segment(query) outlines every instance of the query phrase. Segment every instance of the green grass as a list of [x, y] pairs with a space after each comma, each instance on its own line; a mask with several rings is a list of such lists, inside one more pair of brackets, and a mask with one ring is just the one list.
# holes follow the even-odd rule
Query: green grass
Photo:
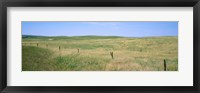
[[109, 61], [111, 59], [100, 59], [96, 57], [86, 56], [80, 56], [82, 55], [75, 53], [77, 54], [72, 54], [65, 56], [60, 56], [54, 57], [52, 53], [48, 49], [40, 48], [33, 46], [23, 46], [22, 52], [23, 58], [23, 63], [22, 70], [25, 71], [38, 71], [55, 70], [64, 70], [62, 71], [69, 70], [74, 70], [72, 71], [81, 70], [90, 70], [92, 69], [97, 70], [101, 70], [105, 69], [105, 63]]
[[25, 71], [32, 71], [47, 70], [52, 70], [49, 68], [51, 68], [49, 64], [51, 61], [52, 51], [51, 53], [48, 49], [40, 48], [32, 46], [23, 46], [22, 49], [22, 70]]
[[[163, 64], [164, 58], [167, 62], [167, 71], [178, 71], [178, 37], [156, 37], [134, 38], [130, 38], [114, 36], [90, 36], [60, 37], [52, 37], [28, 36], [23, 38], [22, 61], [22, 70], [25, 71], [164, 71]], [[111, 58], [110, 52], [114, 52], [114, 59]], [[59, 52], [59, 45], [62, 48]], [[36, 43], [40, 44], [36, 47]], [[79, 53], [77, 52], [79, 48]]]
[[110, 59], [100, 58], [96, 57], [86, 56], [83, 55], [83, 56], [79, 54], [71, 54], [66, 56], [60, 57], [60, 56], [55, 58], [58, 65], [59, 66], [58, 69], [63, 70], [69, 70], [78, 71], [83, 70], [85, 71], [90, 70], [92, 69], [97, 71], [101, 70], [105, 70], [105, 66], [107, 62], [109, 62]]

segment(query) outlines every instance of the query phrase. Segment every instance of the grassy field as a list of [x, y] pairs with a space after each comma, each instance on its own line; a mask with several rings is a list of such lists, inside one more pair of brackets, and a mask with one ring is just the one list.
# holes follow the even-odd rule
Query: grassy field
[[[163, 61], [165, 58], [167, 67], [167, 71], [178, 71], [178, 37], [155, 37], [135, 38], [131, 38], [112, 36], [89, 36], [59, 37], [52, 37], [30, 36], [23, 36], [22, 56], [22, 70], [25, 71], [164, 71]], [[113, 59], [110, 53], [113, 52]]]

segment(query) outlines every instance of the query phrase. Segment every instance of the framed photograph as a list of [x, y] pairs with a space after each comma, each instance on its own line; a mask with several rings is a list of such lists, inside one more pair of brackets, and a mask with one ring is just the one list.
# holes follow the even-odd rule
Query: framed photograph
[[200, 4], [199, 0], [173, 0], [169, 1], [161, 0], [100, 0], [52, 0], [42, 1], [38, 0], [34, 1], [28, 0], [9, 0], [0, 2], [1, 10], [1, 22], [0, 42], [1, 58], [0, 81], [2, 93], [25, 92], [68, 92], [116, 92], [129, 92], [140, 93], [159, 92], [163, 93], [167, 92], [178, 93], [199, 93], [199, 50], [199, 16]]

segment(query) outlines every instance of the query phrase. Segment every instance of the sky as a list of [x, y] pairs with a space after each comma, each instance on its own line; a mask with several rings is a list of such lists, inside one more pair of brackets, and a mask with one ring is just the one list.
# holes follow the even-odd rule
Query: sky
[[45, 22], [23, 21], [22, 24], [22, 35], [28, 35], [47, 36], [85, 36], [89, 35], [102, 36], [114, 36], [133, 37], [143, 37], [162, 36], [178, 36], [178, 22], [175, 21], [171, 22], [104, 22], [85, 22]]

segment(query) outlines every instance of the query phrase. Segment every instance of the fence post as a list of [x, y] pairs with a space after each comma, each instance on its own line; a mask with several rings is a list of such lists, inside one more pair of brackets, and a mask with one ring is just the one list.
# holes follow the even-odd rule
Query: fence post
[[48, 44], [46, 44], [47, 49], [48, 48]]
[[59, 52], [61, 48], [59, 45]]
[[113, 60], [114, 58], [113, 52], [110, 52], [110, 54], [112, 58]]
[[77, 50], [78, 54], [79, 52], [79, 47]]
[[39, 46], [38, 42], [37, 44], [37, 48]]
[[164, 58], [164, 71], [166, 71], [166, 60]]

